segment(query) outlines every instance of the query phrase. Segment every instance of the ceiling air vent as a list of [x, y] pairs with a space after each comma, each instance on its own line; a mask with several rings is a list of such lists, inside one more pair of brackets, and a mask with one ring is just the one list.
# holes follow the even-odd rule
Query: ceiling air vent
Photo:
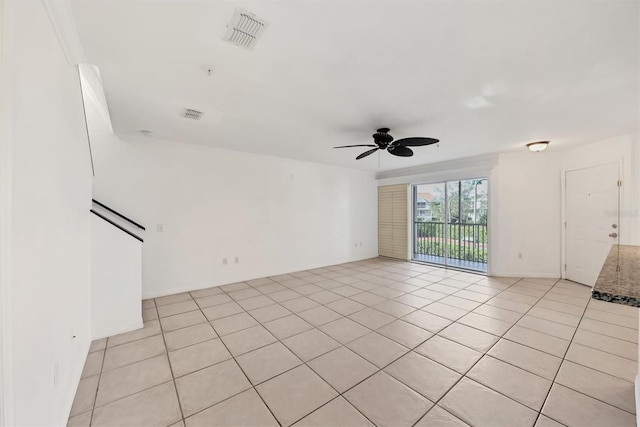
[[267, 25], [265, 21], [261, 20], [251, 13], [237, 8], [223, 38], [225, 40], [237, 45], [248, 49], [252, 49], [258, 39], [263, 32]]
[[184, 113], [184, 117], [189, 119], [198, 120], [202, 117], [203, 114], [204, 113], [199, 111], [191, 109], [186, 109]]

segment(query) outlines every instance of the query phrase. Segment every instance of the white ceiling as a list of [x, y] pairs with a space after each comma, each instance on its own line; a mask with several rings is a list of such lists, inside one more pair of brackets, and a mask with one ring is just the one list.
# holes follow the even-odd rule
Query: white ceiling
[[[635, 1], [453, 1], [353, 0], [204, 1], [70, 0], [87, 60], [100, 68], [115, 131], [125, 139], [145, 128], [163, 139], [372, 170], [384, 170], [502, 151], [523, 150], [526, 142], [551, 139], [550, 149], [561, 149], [627, 133], [639, 133], [639, 3]], [[393, 137], [424, 136], [440, 138], [439, 146], [417, 147], [413, 158], [400, 158], [384, 153], [356, 161], [360, 148], [332, 150], [333, 145], [372, 143], [370, 135], [381, 126], [390, 127]], [[270, 25], [251, 52], [221, 40], [236, 7], [241, 7], [266, 20]], [[205, 112], [201, 121], [186, 120], [181, 115], [185, 106]], [[204, 69], [210, 64], [215, 70], [209, 77]]]

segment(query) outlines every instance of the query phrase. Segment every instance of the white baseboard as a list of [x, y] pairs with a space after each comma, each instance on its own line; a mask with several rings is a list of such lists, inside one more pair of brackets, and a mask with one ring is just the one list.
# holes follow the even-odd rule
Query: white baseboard
[[141, 318], [140, 320], [130, 324], [125, 325], [121, 325], [109, 328], [104, 330], [92, 331], [93, 335], [93, 340], [99, 339], [115, 335], [122, 333], [129, 332], [137, 329], [141, 329], [143, 326], [143, 322]]
[[497, 277], [532, 278], [543, 278], [560, 279], [559, 273], [541, 273], [519, 272], [506, 272], [492, 271], [489, 277]]
[[[251, 280], [264, 277], [270, 277], [290, 273], [296, 271], [302, 271], [347, 263], [360, 261], [378, 257], [377, 253], [374, 255], [367, 255], [363, 257], [359, 257], [354, 259], [338, 260], [332, 263], [314, 264], [301, 267], [292, 270], [271, 272], [255, 277], [247, 277], [239, 279], [229, 283], [233, 283]], [[228, 283], [217, 283], [219, 284], [201, 285], [185, 285], [160, 291], [153, 291], [147, 292], [143, 289], [142, 299], [144, 300], [152, 298], [156, 298], [186, 292], [190, 292], [202, 289], [207, 289], [213, 287], [222, 286]]]
[[185, 292], [190, 292], [203, 289], [207, 289], [213, 287], [221, 286], [224, 284], [212, 284], [214, 285], [202, 286], [182, 286], [159, 291], [145, 293], [143, 290], [142, 299], [144, 300], [166, 296], [172, 295]]

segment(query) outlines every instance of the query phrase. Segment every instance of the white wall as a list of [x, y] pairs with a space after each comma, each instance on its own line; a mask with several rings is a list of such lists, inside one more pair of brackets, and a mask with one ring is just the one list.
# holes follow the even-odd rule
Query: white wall
[[129, 235], [96, 215], [91, 215], [91, 323], [92, 339], [98, 339], [143, 327], [142, 318], [141, 298], [142, 290], [142, 242]]
[[3, 295], [9, 295], [10, 317], [11, 330], [3, 330], [2, 341], [11, 354], [13, 389], [4, 389], [2, 393], [11, 393], [13, 403], [5, 409], [4, 419], [11, 425], [65, 425], [90, 342], [89, 317], [90, 242], [89, 213], [91, 194], [91, 172], [77, 70], [68, 62], [41, 1], [37, 0], [4, 1], [5, 19], [12, 24], [3, 31], [2, 83], [3, 87], [3, 125], [11, 128], [10, 139], [3, 140], [4, 152], [11, 156], [3, 161], [3, 167], [9, 167], [10, 196], [2, 198], [4, 218], [9, 217], [9, 233], [2, 233], [3, 242], [8, 244], [10, 277], [3, 283]]
[[489, 184], [490, 196], [490, 243], [491, 275], [500, 276], [543, 277], [560, 277], [561, 255], [560, 239], [561, 233], [561, 220], [560, 203], [561, 197], [560, 162], [561, 154], [550, 150], [538, 153], [531, 152], [500, 154]]
[[[96, 172], [94, 183], [94, 197], [147, 227], [143, 249], [143, 297], [150, 297], [377, 256], [377, 185], [372, 173], [297, 161], [140, 137], [126, 142], [109, 133], [105, 123], [100, 121], [97, 109], [91, 108], [88, 112]], [[157, 232], [157, 224], [163, 224], [164, 232]], [[228, 258], [228, 265], [222, 265], [222, 258]], [[239, 257], [239, 264], [234, 264], [235, 257]]]
[[496, 276], [542, 277], [561, 277], [562, 256], [562, 171], [605, 163], [619, 161], [622, 165], [623, 182], [621, 202], [621, 244], [640, 244], [640, 147], [639, 138], [635, 136], [621, 136], [570, 150], [556, 151], [553, 146], [541, 153], [520, 152], [465, 159], [403, 170], [379, 173], [379, 185], [403, 183], [423, 183], [485, 176], [489, 176], [489, 274]]

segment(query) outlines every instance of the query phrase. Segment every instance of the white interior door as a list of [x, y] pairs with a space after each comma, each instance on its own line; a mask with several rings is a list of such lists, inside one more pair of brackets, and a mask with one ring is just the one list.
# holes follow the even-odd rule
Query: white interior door
[[619, 235], [619, 188], [618, 184], [619, 174], [619, 165], [614, 163], [566, 172], [566, 263], [565, 267], [567, 279], [588, 285], [593, 287], [605, 259], [612, 245], [618, 243]]

